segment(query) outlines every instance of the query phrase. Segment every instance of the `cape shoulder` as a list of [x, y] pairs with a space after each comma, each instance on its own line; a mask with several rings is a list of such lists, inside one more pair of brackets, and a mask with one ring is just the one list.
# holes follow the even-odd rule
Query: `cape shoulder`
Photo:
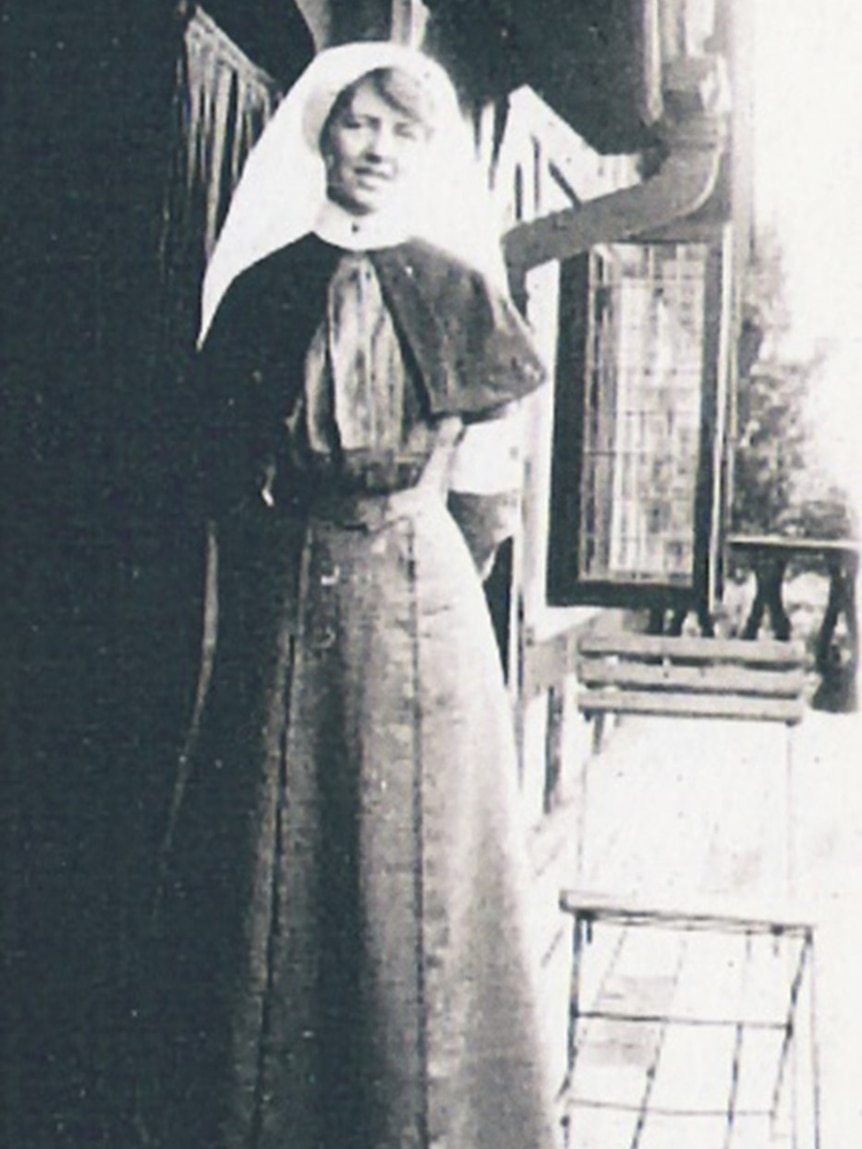
[[425, 242], [413, 241], [371, 253], [384, 295], [422, 371], [432, 412], [478, 414], [527, 395], [546, 379], [546, 369], [534, 345], [531, 332], [511, 301], [494, 287], [480, 272]]
[[[382, 287], [384, 298], [411, 353], [433, 414], [479, 415], [526, 395], [544, 381], [546, 373], [527, 326], [511, 302], [475, 269], [423, 241], [411, 241], [369, 253]], [[221, 369], [231, 362], [234, 379], [245, 374], [238, 359], [279, 362], [294, 374], [325, 310], [327, 286], [342, 253], [311, 234], [259, 261], [234, 281], [217, 313], [202, 353]]]

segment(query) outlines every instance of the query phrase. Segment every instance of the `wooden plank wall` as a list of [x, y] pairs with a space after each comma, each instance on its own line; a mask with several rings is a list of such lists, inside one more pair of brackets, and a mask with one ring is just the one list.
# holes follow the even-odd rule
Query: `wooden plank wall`
[[[546, 595], [546, 560], [549, 519], [554, 395], [550, 385], [524, 403], [524, 489], [522, 523], [514, 550], [513, 573], [511, 676], [519, 737], [522, 808], [533, 871], [533, 941], [542, 976], [543, 1030], [551, 1047], [554, 1073], [559, 1084], [564, 1078], [571, 925], [558, 909], [558, 889], [574, 880], [577, 871], [578, 791], [581, 769], [590, 752], [590, 727], [578, 711], [574, 659], [576, 632], [595, 615], [594, 609], [549, 610]], [[576, 184], [584, 199], [605, 192], [632, 176], [624, 162], [601, 159], [529, 91], [520, 91], [510, 100], [506, 128], [496, 163], [494, 188], [501, 228], [573, 205], [569, 190]], [[526, 312], [553, 378], [559, 325], [559, 263], [549, 262], [527, 275]], [[485, 135], [494, 130], [492, 117], [482, 123]]]

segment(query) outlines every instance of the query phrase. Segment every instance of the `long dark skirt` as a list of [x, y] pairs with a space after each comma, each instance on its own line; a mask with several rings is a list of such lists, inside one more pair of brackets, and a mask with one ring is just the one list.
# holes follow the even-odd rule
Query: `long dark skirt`
[[154, 1026], [160, 1049], [152, 1130], [163, 1149], [542, 1149], [552, 1143], [532, 976], [524, 941], [524, 884], [511, 717], [481, 586], [461, 535], [437, 494], [415, 490], [387, 498], [359, 500], [303, 522], [264, 520], [225, 532], [222, 538], [217, 651], [206, 713], [169, 851], [151, 972], [159, 988]]

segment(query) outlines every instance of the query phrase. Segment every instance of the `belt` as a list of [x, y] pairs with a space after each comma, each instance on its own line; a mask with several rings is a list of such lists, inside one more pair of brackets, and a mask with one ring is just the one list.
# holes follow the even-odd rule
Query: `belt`
[[386, 494], [332, 493], [321, 495], [313, 500], [308, 510], [309, 519], [344, 527], [359, 528], [374, 531], [379, 530], [401, 519], [413, 516], [432, 506], [442, 504], [442, 494], [435, 484], [423, 483], [411, 488]]
[[414, 487], [419, 483], [427, 462], [427, 457], [420, 460], [402, 460], [360, 461], [344, 460], [337, 482], [342, 490], [352, 494], [386, 495]]

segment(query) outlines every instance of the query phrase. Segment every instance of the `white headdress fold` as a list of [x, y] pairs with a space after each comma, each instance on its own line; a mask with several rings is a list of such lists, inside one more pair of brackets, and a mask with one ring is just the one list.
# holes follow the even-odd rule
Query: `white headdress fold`
[[286, 95], [247, 159], [204, 278], [200, 336], [202, 342], [223, 295], [234, 278], [258, 260], [312, 230], [326, 198], [325, 171], [319, 148], [320, 132], [339, 92], [372, 70], [389, 67], [407, 72], [426, 88], [436, 115], [424, 185], [410, 191], [409, 234], [427, 240], [475, 266], [499, 283], [505, 279], [498, 241], [499, 231], [485, 181], [476, 160], [468, 126], [462, 116], [452, 83], [440, 65], [415, 49], [388, 42], [365, 42], [336, 47], [319, 53]]

